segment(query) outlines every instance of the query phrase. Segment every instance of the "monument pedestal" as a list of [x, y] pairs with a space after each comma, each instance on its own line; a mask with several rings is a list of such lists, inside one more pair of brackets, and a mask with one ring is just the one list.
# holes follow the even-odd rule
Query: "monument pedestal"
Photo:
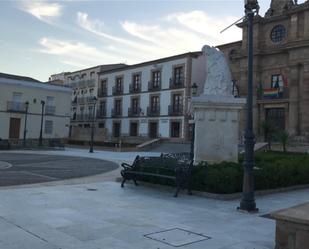
[[246, 103], [246, 99], [240, 98], [235, 98], [232, 96], [208, 95], [202, 95], [193, 99], [192, 104], [195, 120], [195, 132], [194, 155], [194, 160], [196, 164], [202, 161], [206, 161], [211, 164], [215, 163], [219, 163], [223, 161], [232, 162], [238, 162], [239, 125], [239, 115], [240, 111]]

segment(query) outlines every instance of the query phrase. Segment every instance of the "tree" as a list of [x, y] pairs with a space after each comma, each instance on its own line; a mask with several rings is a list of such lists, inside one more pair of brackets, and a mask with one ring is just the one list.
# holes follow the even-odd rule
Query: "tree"
[[278, 133], [277, 136], [278, 142], [279, 140], [282, 145], [283, 151], [284, 152], [288, 151], [287, 150], [286, 147], [288, 143], [289, 138], [289, 134], [285, 131], [282, 131]]
[[275, 130], [273, 126], [272, 126], [270, 122], [265, 120], [265, 121], [262, 122], [260, 126], [262, 129], [264, 137], [264, 142], [267, 142], [268, 144], [268, 149], [271, 150], [271, 142], [272, 134], [273, 134]]

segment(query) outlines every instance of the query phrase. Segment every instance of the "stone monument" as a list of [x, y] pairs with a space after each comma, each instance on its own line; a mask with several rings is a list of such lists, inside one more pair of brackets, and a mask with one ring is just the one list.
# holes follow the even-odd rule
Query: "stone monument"
[[202, 161], [206, 161], [209, 163], [216, 163], [224, 161], [237, 162], [238, 160], [239, 126], [239, 113], [245, 104], [246, 100], [242, 98], [235, 98], [233, 95], [233, 84], [230, 69], [223, 53], [214, 47], [204, 46], [202, 50], [206, 60], [206, 77], [203, 94], [192, 99], [192, 106], [195, 122], [195, 133], [194, 156], [195, 163]]

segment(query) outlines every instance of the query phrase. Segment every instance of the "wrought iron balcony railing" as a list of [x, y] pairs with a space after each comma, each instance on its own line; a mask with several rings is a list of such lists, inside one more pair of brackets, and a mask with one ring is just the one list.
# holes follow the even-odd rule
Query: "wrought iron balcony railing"
[[93, 121], [94, 117], [94, 115], [92, 114], [80, 114], [76, 115], [76, 121], [86, 121], [90, 122], [88, 121]]
[[141, 84], [130, 84], [129, 87], [129, 92], [132, 93], [140, 93], [141, 91]]
[[148, 84], [148, 91], [160, 91], [161, 89], [161, 82], [149, 81]]
[[26, 111], [26, 104], [22, 102], [12, 101], [7, 101], [7, 111], [10, 112], [14, 112], [25, 113]]
[[170, 78], [170, 85], [169, 83], [170, 89], [175, 89], [184, 88], [184, 82], [185, 82], [184, 78]]
[[112, 109], [111, 114], [112, 117], [121, 117], [122, 115], [122, 109], [114, 109], [116, 108]]
[[148, 107], [147, 110], [147, 116], [151, 116], [152, 117], [156, 116], [160, 116], [160, 106], [154, 106], [152, 107]]
[[170, 105], [168, 109], [168, 112], [169, 116], [180, 116], [184, 115], [184, 110], [183, 105]]
[[98, 91], [98, 97], [106, 97], [107, 95], [107, 88], [99, 88]]
[[113, 90], [112, 91], [114, 96], [118, 95], [122, 95], [123, 93], [123, 87], [119, 88], [120, 87], [113, 87]]
[[128, 116], [131, 117], [139, 117], [141, 114], [141, 108], [137, 107], [139, 108], [128, 108]]

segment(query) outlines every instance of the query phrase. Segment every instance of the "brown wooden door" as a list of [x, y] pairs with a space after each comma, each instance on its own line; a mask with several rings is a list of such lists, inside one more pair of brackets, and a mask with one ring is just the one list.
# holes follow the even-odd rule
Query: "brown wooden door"
[[12, 139], [19, 139], [20, 129], [20, 118], [10, 118], [10, 123], [9, 134], [9, 138]]
[[157, 138], [158, 136], [158, 123], [156, 122], [150, 122], [149, 125], [149, 137], [152, 138]]

